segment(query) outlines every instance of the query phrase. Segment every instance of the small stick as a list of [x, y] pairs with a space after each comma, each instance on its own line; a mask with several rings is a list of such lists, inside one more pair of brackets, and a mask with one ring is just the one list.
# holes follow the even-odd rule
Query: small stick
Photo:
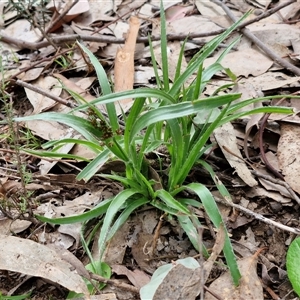
[[60, 97], [54, 95], [36, 86], [34, 86], [23, 81], [18, 79], [16, 82], [17, 85], [27, 88], [44, 96], [48, 97], [53, 100], [66, 106], [70, 108], [74, 108], [78, 106], [77, 105], [69, 101], [67, 101]]
[[254, 212], [240, 205], [236, 204], [232, 203], [234, 202], [225, 201], [224, 199], [214, 196], [214, 198], [216, 201], [217, 202], [234, 208], [252, 217], [269, 225], [274, 226], [282, 230], [287, 231], [293, 233], [297, 235], [300, 235], [300, 229], [287, 226], [280, 223], [272, 220], [265, 217], [260, 214]]
[[151, 246], [152, 250], [150, 251], [150, 255], [153, 257], [154, 252], [156, 248], [160, 232], [161, 228], [163, 224], [164, 216], [165, 218], [166, 214], [165, 212], [164, 214], [160, 216], [159, 222], [155, 230]]
[[284, 176], [271, 165], [268, 160], [265, 153], [263, 145], [263, 135], [266, 124], [268, 119], [270, 115], [270, 113], [267, 113], [263, 116], [259, 130], [259, 145], [261, 157], [267, 168], [268, 169], [277, 177], [284, 181], [285, 181]]
[[69, 0], [69, 3], [67, 3], [60, 14], [58, 13], [58, 17], [51, 21], [48, 27], [45, 32], [47, 34], [61, 21], [72, 8], [73, 7], [80, 1], [78, 0], [74, 0], [74, 2], [71, 0]]
[[99, 275], [95, 274], [91, 272], [89, 272], [89, 274], [91, 278], [96, 280], [99, 282], [105, 283], [106, 284], [110, 284], [114, 286], [134, 293], [137, 294], [139, 293], [139, 289], [131, 285], [125, 283], [119, 280], [113, 279], [107, 279]]

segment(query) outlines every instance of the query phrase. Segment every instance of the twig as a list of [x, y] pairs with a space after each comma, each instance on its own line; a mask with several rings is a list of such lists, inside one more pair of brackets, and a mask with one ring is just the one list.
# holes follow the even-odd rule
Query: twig
[[260, 279], [262, 286], [263, 284], [263, 288], [269, 293], [273, 300], [279, 300], [283, 299], [281, 298], [268, 286], [261, 280]]
[[[241, 32], [250, 40], [254, 43], [262, 50], [272, 59], [277, 63], [288, 70], [294, 73], [295, 75], [300, 76], [300, 69], [296, 67], [276, 54], [262, 42], [253, 34], [252, 34], [250, 30], [246, 28], [242, 29], [241, 28]], [[233, 22], [237, 22], [237, 19], [229, 8], [222, 2], [218, 0], [210, 0], [214, 3], [220, 6], [227, 14]]]
[[217, 294], [209, 288], [205, 286], [204, 285], [204, 289], [207, 290], [205, 291], [211, 294], [212, 296], [218, 300], [222, 300], [225, 298], [223, 298]]
[[163, 224], [164, 218], [166, 215], [166, 213], [164, 213], [164, 214], [160, 216], [159, 222], [155, 230], [153, 238], [151, 245], [151, 249], [150, 254], [152, 258], [154, 253], [154, 252], [156, 248], [158, 240], [160, 233], [161, 228]]
[[27, 88], [31, 90], [47, 97], [70, 108], [74, 108], [78, 106], [77, 105], [69, 101], [67, 101], [60, 97], [54, 95], [36, 86], [34, 86], [30, 84], [18, 79], [16, 82], [17, 85]]
[[285, 2], [280, 5], [278, 5], [273, 8], [268, 10], [262, 14], [255, 18], [250, 20], [243, 23], [239, 26], [238, 25], [238, 29], [241, 29], [249, 25], [267, 17], [268, 17], [278, 11], [285, 7], [286, 7], [298, 1], [296, 0], [291, 0], [286, 2]]
[[57, 57], [61, 55], [74, 50], [72, 47], [71, 49], [69, 49], [62, 51], [61, 52], [56, 54], [52, 57], [44, 57], [44, 58], [40, 60], [35, 62], [29, 66], [25, 68], [23, 68], [18, 72], [9, 77], [7, 80], [12, 80], [16, 78], [21, 74], [24, 72], [26, 72], [31, 69], [38, 66], [40, 64], [44, 62], [53, 60]]
[[[68, 35], [57, 37], [53, 37], [51, 38], [53, 42], [58, 44], [68, 42], [74, 42], [77, 40], [92, 42], [104, 43], [117, 44], [124, 44], [125, 39], [121, 38], [117, 38], [104, 35], [100, 36], [83, 35], [75, 34]], [[7, 43], [16, 45], [19, 48], [23, 49], [38, 50], [44, 47], [50, 46], [48, 41], [36, 42], [29, 42], [14, 38], [8, 36], [0, 32], [0, 40]], [[166, 36], [169, 41], [180, 40], [186, 40], [186, 34], [178, 35], [171, 35], [171, 34]], [[148, 43], [149, 41], [148, 37], [137, 37], [137, 43]], [[150, 39], [153, 41], [157, 41], [161, 40], [161, 36], [155, 36]], [[206, 33], [201, 36], [208, 36], [213, 35], [210, 33]], [[204, 44], [206, 42], [198, 42]], [[189, 34], [189, 38], [193, 38], [190, 36]], [[198, 37], [198, 33], [196, 37]], [[220, 31], [223, 32], [224, 30]]]
[[107, 23], [103, 26], [94, 31], [92, 34], [93, 35], [106, 28], [115, 23], [119, 20], [126, 16], [127, 15], [135, 10], [137, 8], [133, 8], [131, 9], [125, 13], [123, 15], [119, 16], [115, 19], [110, 22]]
[[47, 34], [51, 31], [56, 24], [60, 22], [71, 9], [73, 7], [80, 1], [78, 0], [73, 0], [75, 1], [69, 0], [69, 3], [66, 4], [61, 13], [58, 13], [58, 17], [56, 18], [52, 21], [51, 22], [45, 32]]
[[272, 220], [265, 217], [260, 214], [254, 212], [242, 206], [229, 201], [225, 201], [224, 199], [219, 198], [215, 196], [214, 198], [216, 201], [217, 202], [234, 208], [252, 217], [269, 225], [274, 226], [282, 230], [287, 231], [293, 233], [297, 235], [300, 235], [300, 229], [287, 226]]
[[261, 157], [264, 163], [268, 170], [269, 170], [277, 177], [284, 181], [285, 180], [283, 175], [270, 164], [266, 156], [263, 143], [263, 136], [264, 130], [266, 126], [267, 121], [270, 115], [270, 113], [266, 113], [263, 117], [259, 129], [259, 145]]
[[[264, 130], [266, 126], [267, 121], [270, 115], [270, 113], [266, 113], [263, 117], [259, 128], [259, 145], [261, 157], [267, 168], [268, 169], [277, 177], [284, 181], [285, 181], [284, 176], [271, 165], [266, 157], [263, 145], [263, 136]], [[275, 104], [277, 105], [281, 104], [285, 99], [286, 98], [282, 98]], [[295, 95], [300, 93], [298, 91], [294, 93], [291, 95]], [[299, 201], [297, 200], [296, 200], [297, 202]]]
[[119, 280], [113, 279], [107, 279], [99, 275], [95, 274], [91, 272], [89, 272], [89, 274], [91, 278], [103, 283], [110, 284], [114, 286], [134, 293], [137, 294], [139, 293], [139, 289], [131, 285], [125, 283]]

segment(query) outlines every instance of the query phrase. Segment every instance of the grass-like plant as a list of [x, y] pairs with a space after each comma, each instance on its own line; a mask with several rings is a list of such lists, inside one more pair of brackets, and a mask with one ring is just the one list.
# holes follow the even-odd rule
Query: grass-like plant
[[[203, 69], [203, 61], [213, 53], [220, 44], [241, 22], [246, 16], [204, 46], [192, 59], [185, 70], [181, 71], [181, 63], [184, 52], [184, 44], [179, 58], [175, 77], [173, 83], [169, 83], [166, 24], [163, 8], [161, 6], [161, 30], [162, 78], [156, 76], [157, 88], [141, 88], [129, 91], [114, 93], [104, 69], [94, 55], [82, 44], [77, 43], [89, 57], [96, 71], [103, 95], [88, 104], [79, 95], [73, 94], [80, 105], [69, 114], [46, 113], [15, 119], [19, 121], [27, 121], [39, 119], [63, 123], [71, 127], [81, 134], [84, 139], [66, 139], [45, 143], [44, 148], [52, 147], [53, 151], [43, 151], [42, 155], [71, 158], [73, 156], [54, 152], [57, 148], [67, 143], [83, 144], [93, 150], [97, 155], [76, 177], [87, 181], [95, 175], [101, 166], [110, 160], [119, 159], [125, 164], [125, 174], [99, 174], [104, 177], [121, 182], [125, 189], [113, 198], [105, 200], [89, 211], [77, 216], [54, 219], [37, 216], [40, 220], [54, 224], [63, 224], [75, 222], [84, 222], [96, 217], [103, 216], [99, 240], [100, 258], [102, 257], [107, 242], [134, 211], [145, 204], [149, 204], [177, 218], [195, 248], [199, 250], [197, 227], [201, 225], [189, 207], [203, 207], [216, 228], [223, 222], [220, 212], [211, 193], [205, 185], [198, 182], [186, 184], [186, 178], [195, 164], [200, 164], [209, 171], [217, 187], [223, 196], [229, 199], [230, 195], [223, 184], [217, 178], [209, 164], [201, 160], [202, 155], [210, 147], [209, 138], [213, 131], [221, 125], [246, 115], [264, 112], [292, 113], [290, 109], [279, 107], [263, 107], [243, 112], [239, 109], [252, 103], [269, 98], [258, 98], [237, 102], [241, 94], [217, 93], [212, 97], [201, 98], [205, 87], [215, 73], [224, 70], [220, 61], [233, 46], [234, 42], [229, 46], [215, 63]], [[150, 165], [145, 155], [161, 147], [168, 153], [170, 161], [167, 171], [167, 181], [152, 178], [149, 171]], [[238, 286], [240, 274], [228, 235], [227, 234], [223, 251], [234, 282]], [[119, 123], [115, 106], [121, 99], [134, 98], [134, 103], [128, 115], [124, 115], [124, 128]], [[210, 116], [201, 126], [195, 124], [193, 119], [199, 113]], [[192, 197], [183, 199], [180, 194], [184, 190], [189, 191]], [[97, 108], [99, 104], [106, 105], [106, 114]], [[101, 273], [96, 262], [92, 262], [95, 272]], [[196, 76], [191, 85], [185, 86], [191, 76]], [[154, 55], [152, 51], [152, 58], [154, 69], [158, 74]], [[79, 111], [86, 112], [86, 118], [76, 115]]]

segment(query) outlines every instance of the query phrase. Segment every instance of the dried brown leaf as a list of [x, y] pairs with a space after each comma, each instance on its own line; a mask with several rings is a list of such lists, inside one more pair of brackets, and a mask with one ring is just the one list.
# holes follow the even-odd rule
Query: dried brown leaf
[[65, 261], [53, 250], [43, 245], [37, 243], [33, 241], [10, 236], [2, 236], [0, 238], [0, 269], [21, 273], [33, 276], [42, 277], [59, 284], [72, 291], [85, 294], [88, 298], [89, 293], [86, 284], [76, 271], [71, 271], [74, 269], [72, 265]]

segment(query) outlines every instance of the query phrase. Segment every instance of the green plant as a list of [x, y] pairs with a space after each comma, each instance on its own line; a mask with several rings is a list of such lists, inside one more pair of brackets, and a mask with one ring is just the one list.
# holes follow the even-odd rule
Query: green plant
[[292, 285], [294, 290], [297, 294], [299, 297], [300, 295], [300, 272], [299, 268], [300, 258], [300, 239], [298, 236], [291, 244], [288, 249], [286, 260], [286, 265], [288, 277]]
[[72, 64], [72, 60], [73, 52], [71, 51], [69, 52], [67, 53], [69, 54], [63, 55], [62, 55], [55, 60], [55, 62], [59, 65], [65, 70], [69, 68]]
[[[210, 191], [201, 183], [186, 184], [186, 179], [196, 162], [209, 171], [217, 187], [223, 196], [230, 200], [230, 195], [223, 184], [218, 179], [209, 165], [200, 158], [210, 146], [209, 138], [215, 128], [243, 116], [263, 112], [292, 113], [290, 109], [279, 107], [266, 107], [240, 112], [240, 108], [255, 102], [270, 99], [266, 97], [236, 102], [232, 102], [240, 98], [240, 94], [227, 94], [219, 95], [217, 90], [214, 96], [206, 98], [200, 98], [206, 85], [215, 73], [223, 70], [232, 76], [229, 71], [224, 69], [220, 63], [222, 58], [230, 51], [236, 41], [229, 46], [215, 63], [204, 69], [203, 62], [240, 23], [246, 16], [202, 48], [189, 63], [187, 68], [181, 73], [181, 62], [184, 51], [184, 44], [181, 51], [173, 84], [169, 84], [167, 45], [164, 11], [161, 5], [161, 45], [163, 78], [156, 77], [158, 89], [143, 88], [124, 92], [113, 93], [107, 75], [95, 56], [84, 45], [78, 44], [89, 57], [96, 71], [102, 91], [102, 96], [87, 104], [80, 96], [72, 93], [80, 105], [69, 114], [48, 113], [15, 119], [18, 121], [27, 121], [38, 119], [61, 122], [72, 127], [82, 135], [84, 139], [67, 139], [49, 142], [44, 145], [46, 149], [52, 147], [54, 152], [43, 151], [42, 155], [53, 156], [58, 148], [67, 143], [85, 144], [98, 155], [78, 174], [77, 179], [88, 180], [94, 176], [102, 165], [111, 159], [118, 159], [124, 162], [125, 174], [97, 174], [97, 175], [121, 182], [125, 189], [114, 197], [101, 202], [97, 207], [78, 216], [54, 219], [37, 216], [40, 220], [54, 224], [65, 224], [75, 222], [84, 222], [92, 218], [102, 216], [102, 221], [99, 242], [100, 259], [101, 259], [107, 242], [127, 219], [133, 211], [147, 203], [177, 218], [196, 249], [200, 250], [197, 238], [197, 226], [201, 225], [189, 208], [203, 206], [216, 228], [223, 222], [220, 212]], [[149, 162], [145, 155], [162, 146], [167, 152], [171, 162], [167, 168], [168, 174], [166, 181], [151, 178], [149, 174]], [[238, 286], [240, 274], [227, 232], [224, 254], [234, 282]], [[134, 103], [128, 115], [124, 116], [125, 124], [124, 128], [119, 124], [115, 106], [120, 99], [135, 98]], [[199, 200], [191, 199], [181, 199], [180, 194], [183, 190], [187, 190], [197, 196]], [[203, 112], [209, 117], [201, 124], [195, 124], [194, 117]], [[107, 114], [102, 113], [97, 107], [98, 104], [105, 104]], [[78, 111], [85, 111], [88, 116], [86, 119], [76, 115]], [[186, 87], [186, 82], [196, 73], [193, 83]], [[157, 71], [154, 55], [152, 55], [154, 68]], [[60, 157], [72, 157], [69, 155], [59, 154]], [[27, 152], [38, 154], [32, 150]], [[101, 269], [101, 264], [96, 267]], [[101, 275], [101, 270], [96, 271]]]
[[[26, 189], [26, 185], [31, 182], [32, 177], [31, 172], [27, 169], [26, 165], [22, 160], [21, 150], [23, 145], [33, 148], [40, 147], [40, 143], [38, 143], [38, 139], [28, 130], [24, 130], [20, 129], [19, 124], [13, 122], [13, 104], [12, 97], [6, 91], [8, 83], [2, 80], [0, 86], [0, 96], [2, 107], [6, 117], [5, 122], [8, 126], [7, 132], [1, 136], [7, 148], [12, 152], [10, 160], [11, 163], [16, 166], [20, 180], [21, 184], [21, 188], [10, 194], [8, 200], [6, 192], [0, 200], [0, 209], [9, 216], [11, 216], [10, 212], [12, 209], [22, 214], [29, 212], [31, 212], [31, 208], [34, 204], [31, 200], [32, 193]], [[3, 78], [5, 78], [5, 68], [4, 68], [2, 59], [0, 56], [0, 72]]]
[[31, 293], [26, 294], [17, 296], [8, 296], [2, 295], [0, 292], [0, 300], [17, 300], [30, 299], [30, 297]]

